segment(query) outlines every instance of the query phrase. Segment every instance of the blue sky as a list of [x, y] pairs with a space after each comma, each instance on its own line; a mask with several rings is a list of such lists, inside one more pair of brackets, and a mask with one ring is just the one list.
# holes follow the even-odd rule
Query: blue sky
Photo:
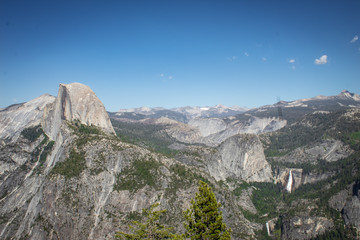
[[104, 104], [108, 111], [141, 106], [161, 106], [169, 108], [183, 106], [212, 106], [218, 104], [253, 107], [275, 103], [278, 97], [287, 101], [319, 95], [335, 95], [344, 89], [360, 94], [360, 87], [360, 0], [337, 1], [327, 0], [276, 0], [240, 0], [234, 1], [166, 0], [162, 1], [142, 0], [83, 0], [0, 0], [0, 107], [27, 101], [47, 92], [56, 96], [59, 83], [80, 82], [90, 86]]

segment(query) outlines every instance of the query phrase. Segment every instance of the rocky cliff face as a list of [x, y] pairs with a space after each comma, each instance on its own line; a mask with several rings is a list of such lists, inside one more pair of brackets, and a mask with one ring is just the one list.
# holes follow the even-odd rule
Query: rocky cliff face
[[226, 180], [226, 178], [230, 177], [246, 181], [247, 182], [266, 182], [272, 180], [272, 172], [269, 163], [266, 161], [262, 145], [259, 139], [256, 135], [246, 134], [236, 135], [228, 139], [218, 147], [218, 152], [214, 155], [209, 163], [208, 168], [211, 175], [217, 180]]
[[297, 216], [286, 221], [283, 226], [283, 230], [282, 239], [286, 240], [287, 239], [310, 239], [316, 237], [317, 235], [322, 234], [326, 231], [332, 228], [334, 225], [332, 221], [324, 217]]
[[[28, 130], [33, 132], [29, 137], [20, 133], [13, 143], [0, 145], [0, 221], [0, 239], [30, 239], [34, 240], [57, 239], [113, 239], [116, 230], [127, 230], [127, 223], [140, 216], [141, 209], [149, 207], [153, 202], [160, 202], [162, 207], [168, 210], [170, 217], [164, 219], [178, 230], [182, 231], [182, 211], [189, 207], [190, 200], [195, 194], [198, 179], [211, 178], [204, 172], [200, 172], [161, 155], [131, 144], [124, 143], [110, 134], [113, 130], [101, 103], [89, 88], [80, 84], [60, 85], [59, 95], [54, 103], [50, 101], [44, 112], [36, 115], [38, 125], [42, 116], [42, 124]], [[235, 199], [224, 191], [217, 194], [220, 201], [229, 203], [223, 207], [224, 218], [232, 228], [235, 235], [239, 233], [254, 237], [256, 228], [241, 213]]]
[[40, 124], [43, 113], [45, 106], [54, 102], [56, 97], [46, 94], [27, 102], [22, 104], [13, 105], [7, 108], [0, 111], [0, 139], [7, 139], [13, 142], [17, 140], [22, 130], [30, 126], [34, 126]]
[[188, 124], [193, 127], [198, 128], [200, 132], [203, 137], [206, 137], [212, 134], [217, 133], [226, 129], [226, 125], [224, 121], [222, 119], [212, 118], [203, 119], [201, 118], [195, 118], [195, 119], [190, 120]]
[[330, 139], [324, 139], [319, 142], [309, 145], [297, 148], [284, 156], [275, 158], [277, 161], [297, 163], [307, 163], [305, 162], [314, 163], [320, 159], [330, 162], [336, 161], [342, 158], [346, 158], [347, 157], [354, 152], [349, 146], [338, 140], [333, 139], [329, 138]]
[[[278, 138], [264, 137], [260, 142], [258, 134], [279, 129], [286, 125], [286, 121], [275, 117], [267, 117], [267, 112], [257, 118], [251, 115], [221, 119], [206, 119], [194, 120], [192, 124], [184, 124], [167, 118], [134, 120], [133, 129], [150, 134], [149, 139], [163, 147], [170, 143], [176, 149], [167, 156], [145, 148], [141, 138], [138, 145], [128, 143], [113, 136], [113, 129], [101, 102], [87, 86], [76, 84], [60, 85], [58, 98], [46, 95], [24, 104], [12, 106], [0, 111], [1, 124], [0, 133], [0, 239], [29, 239], [34, 240], [57, 239], [113, 239], [116, 230], [128, 231], [127, 224], [133, 220], [141, 220], [141, 210], [156, 202], [168, 211], [163, 221], [172, 226], [179, 232], [183, 232], [182, 211], [189, 207], [190, 200], [194, 197], [199, 179], [207, 181], [212, 187], [221, 206], [225, 223], [232, 228], [232, 239], [259, 239], [267, 236], [286, 239], [309, 239], [321, 234], [334, 233], [345, 225], [347, 229], [353, 226], [359, 229], [359, 173], [358, 132], [360, 132], [359, 111], [352, 110], [345, 113], [339, 113], [334, 123], [327, 125], [326, 129], [351, 129], [344, 134], [345, 139], [325, 136], [301, 146], [275, 149], [280, 151], [270, 152], [274, 158], [265, 159], [263, 146]], [[328, 121], [327, 115], [322, 115], [320, 124], [312, 124], [312, 130]], [[319, 156], [325, 160], [313, 162]], [[277, 137], [287, 132], [282, 129]], [[327, 203], [334, 209], [330, 212]], [[308, 137], [314, 133], [306, 131]], [[349, 185], [345, 191], [343, 184]], [[340, 116], [347, 116], [348, 121]], [[303, 134], [299, 130], [296, 135]], [[143, 124], [140, 129], [138, 123]], [[273, 174], [269, 162], [273, 168]]]
[[103, 131], [113, 134], [115, 133], [107, 113], [102, 103], [88, 86], [78, 83], [74, 83], [70, 84], [60, 84], [58, 95], [55, 102], [47, 106], [44, 112], [42, 122], [42, 126], [45, 132], [50, 138], [55, 140], [63, 121], [78, 121], [83, 124], [88, 125], [93, 125], [102, 128]]

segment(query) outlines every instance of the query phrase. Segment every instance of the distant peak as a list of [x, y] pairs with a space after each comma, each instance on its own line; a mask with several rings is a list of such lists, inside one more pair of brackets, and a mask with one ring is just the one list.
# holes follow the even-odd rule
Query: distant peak
[[227, 108], [225, 106], [221, 104], [218, 104], [214, 107], [219, 108]]
[[349, 92], [348, 90], [343, 90], [339, 95], [338, 93], [338, 97], [345, 98], [349, 99], [349, 98], [356, 101], [360, 101], [360, 96], [358, 94]]
[[345, 96], [351, 98], [355, 95], [354, 94], [345, 89], [346, 90], [340, 91], [342, 92], [338, 95], [341, 96]]

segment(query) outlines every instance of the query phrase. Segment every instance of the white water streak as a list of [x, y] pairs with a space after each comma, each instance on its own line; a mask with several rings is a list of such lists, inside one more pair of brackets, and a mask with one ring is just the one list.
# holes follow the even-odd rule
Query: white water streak
[[289, 176], [287, 183], [286, 190], [289, 192], [293, 191], [292, 190], [293, 181], [292, 172], [290, 169]]
[[269, 222], [266, 222], [266, 227], [268, 236], [270, 236], [270, 233]]

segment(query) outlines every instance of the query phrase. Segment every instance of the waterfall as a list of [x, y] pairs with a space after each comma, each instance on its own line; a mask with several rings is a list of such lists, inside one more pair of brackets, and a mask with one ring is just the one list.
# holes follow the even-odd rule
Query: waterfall
[[269, 223], [267, 220], [266, 225], [266, 227], [268, 236], [270, 236], [270, 232]]
[[293, 183], [292, 172], [290, 169], [289, 176], [287, 183], [286, 190], [289, 192], [291, 192]]

